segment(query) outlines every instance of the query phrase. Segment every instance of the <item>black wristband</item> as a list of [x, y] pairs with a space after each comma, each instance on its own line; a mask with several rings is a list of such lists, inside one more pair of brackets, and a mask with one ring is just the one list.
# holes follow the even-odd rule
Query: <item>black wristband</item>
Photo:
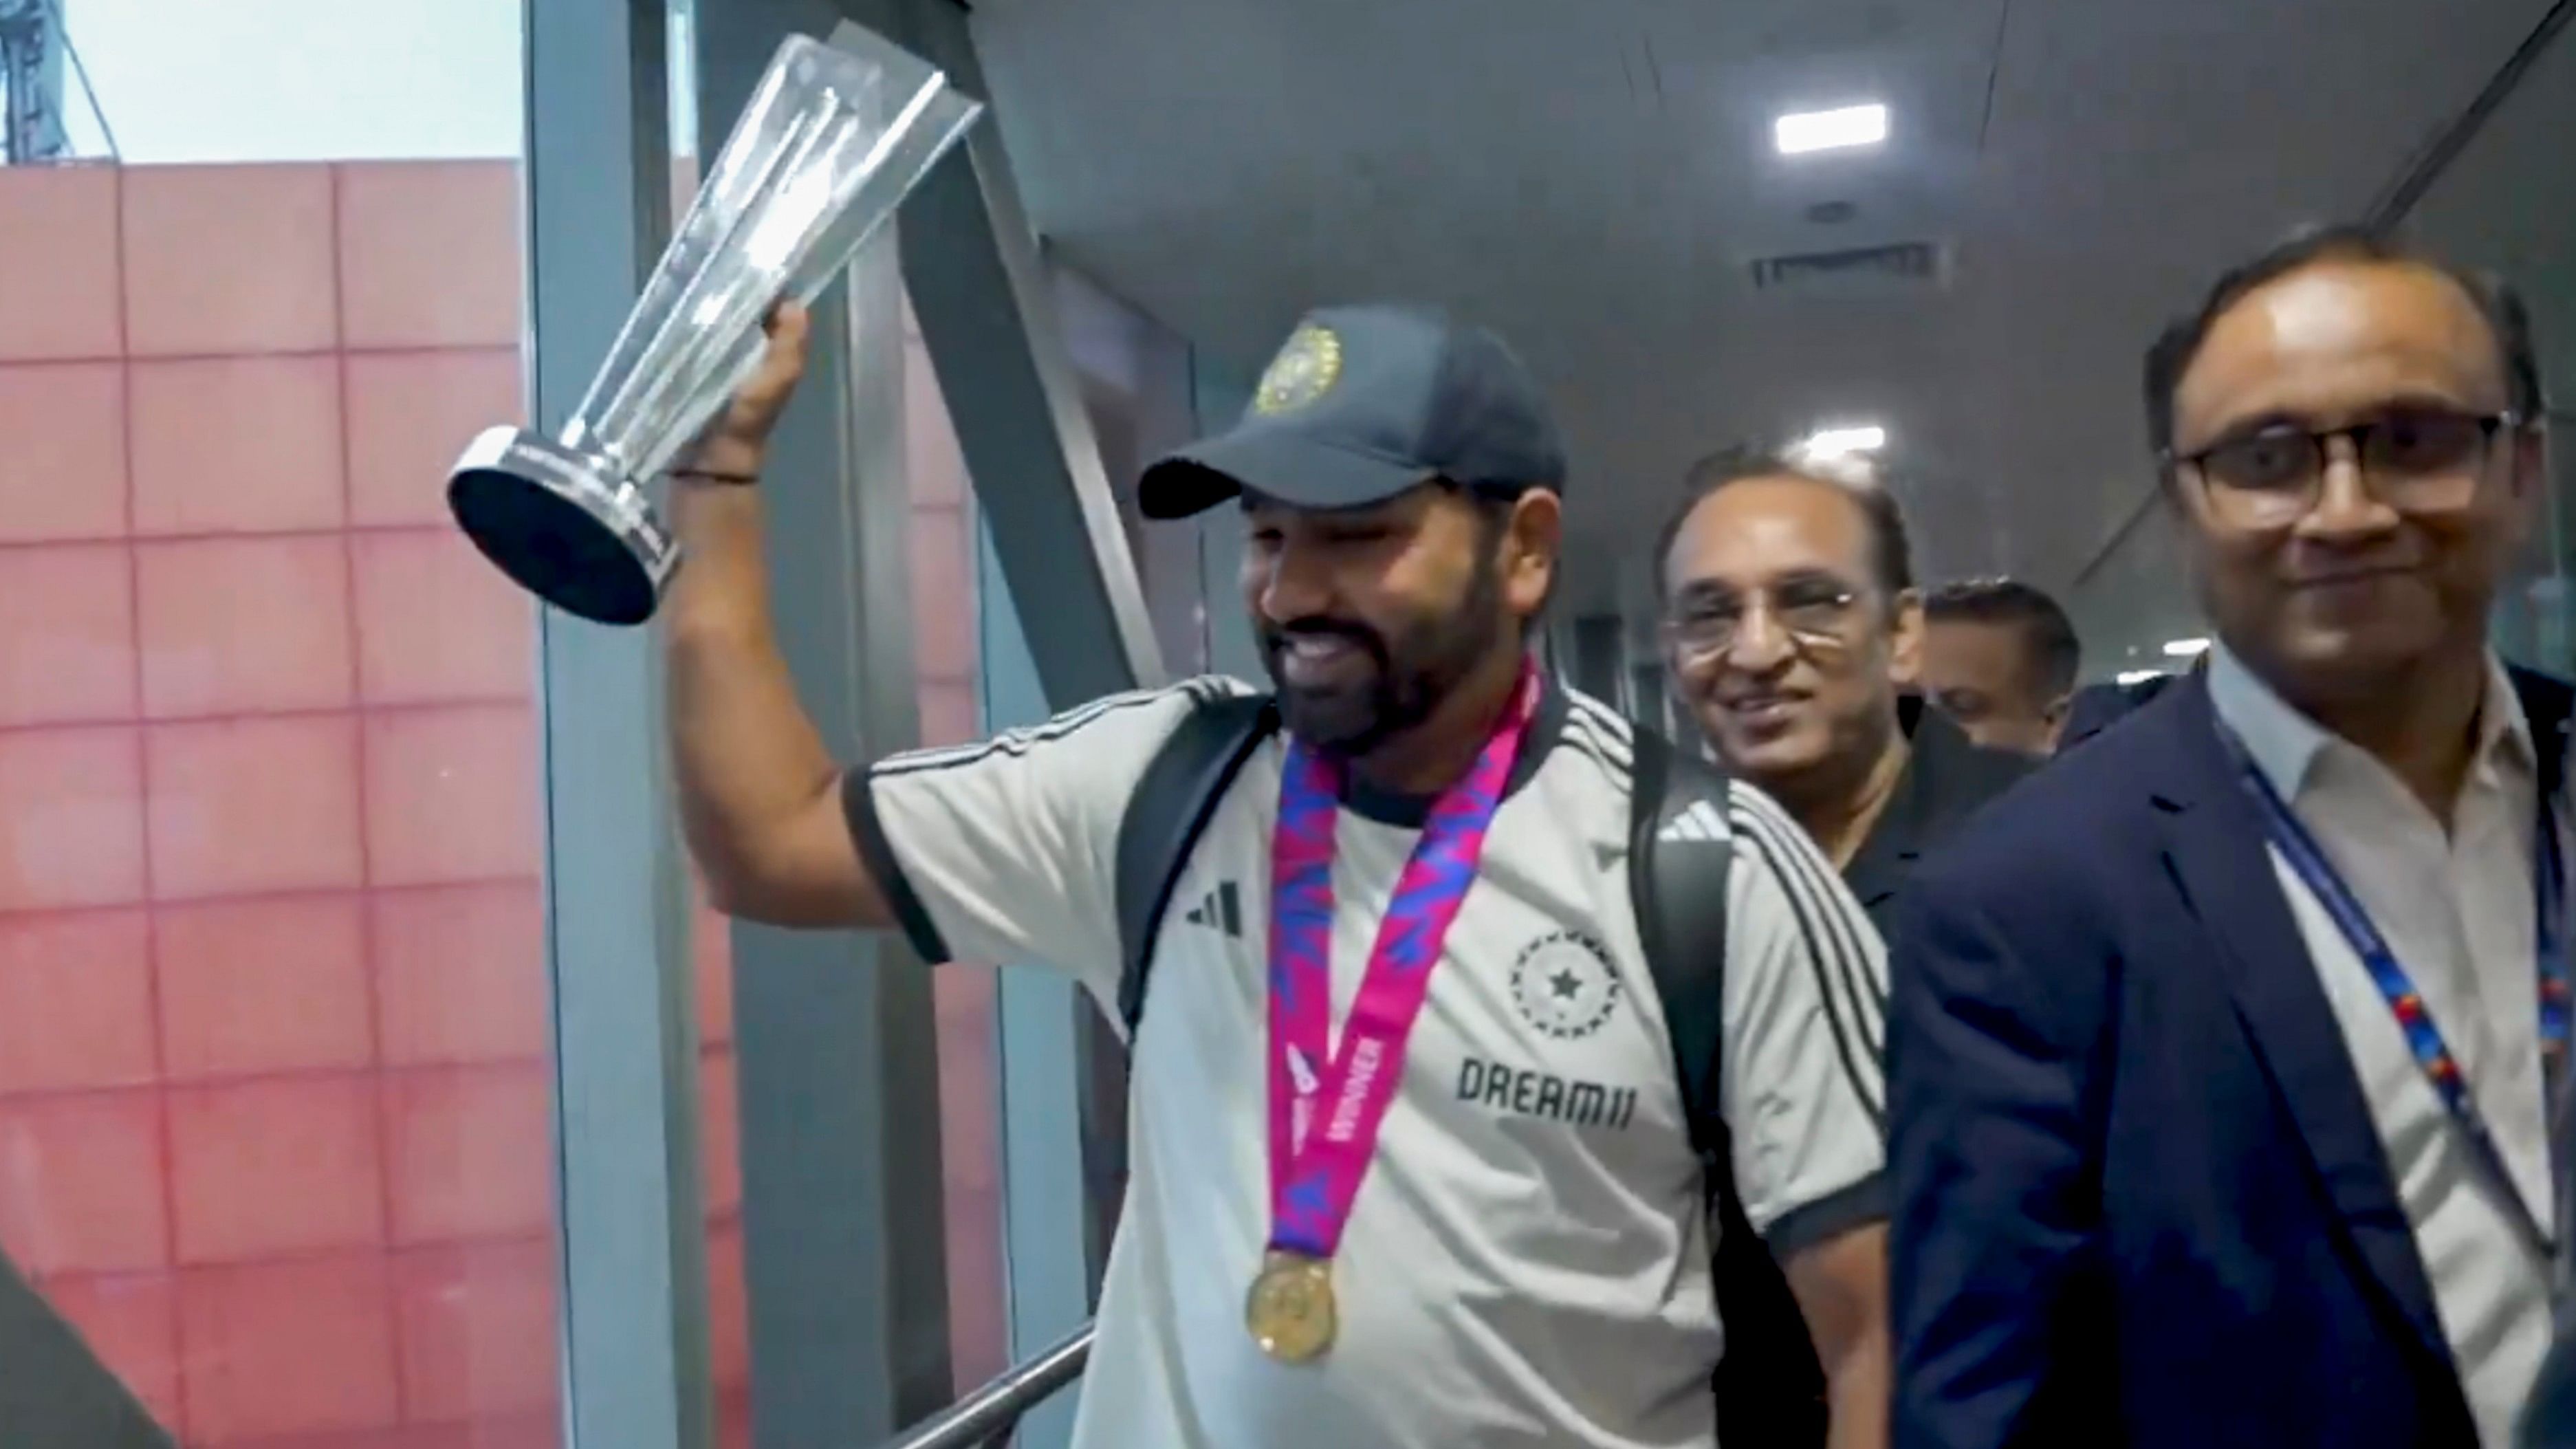
[[752, 473], [732, 472], [695, 468], [670, 469], [669, 477], [728, 486], [753, 486], [759, 481], [757, 475]]

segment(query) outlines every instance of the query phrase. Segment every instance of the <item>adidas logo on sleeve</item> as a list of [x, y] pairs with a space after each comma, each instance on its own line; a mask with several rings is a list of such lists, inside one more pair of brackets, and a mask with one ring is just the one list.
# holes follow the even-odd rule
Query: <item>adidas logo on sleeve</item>
[[1206, 894], [1199, 903], [1185, 913], [1184, 919], [1187, 924], [1219, 930], [1230, 939], [1242, 939], [1243, 933], [1239, 888], [1236, 882], [1228, 879]]

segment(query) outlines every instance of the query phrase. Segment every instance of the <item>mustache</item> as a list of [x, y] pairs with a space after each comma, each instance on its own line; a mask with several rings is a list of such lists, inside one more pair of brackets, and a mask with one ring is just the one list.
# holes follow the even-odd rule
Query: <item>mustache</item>
[[1333, 638], [1348, 641], [1380, 656], [1385, 653], [1383, 639], [1376, 631], [1355, 622], [1318, 618], [1308, 618], [1264, 627], [1261, 634], [1264, 646], [1275, 653], [1295, 637]]

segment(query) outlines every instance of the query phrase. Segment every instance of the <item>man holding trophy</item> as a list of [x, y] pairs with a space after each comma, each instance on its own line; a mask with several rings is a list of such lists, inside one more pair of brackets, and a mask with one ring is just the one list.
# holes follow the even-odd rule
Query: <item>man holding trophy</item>
[[[688, 840], [722, 909], [784, 926], [902, 928], [924, 958], [1044, 962], [1072, 974], [1132, 1028], [1131, 1176], [1074, 1437], [1086, 1449], [1554, 1445], [1673, 1449], [1717, 1442], [1720, 1354], [1778, 1326], [1718, 1311], [1709, 1179], [1722, 1179], [1741, 1248], [1767, 1243], [1814, 1335], [1836, 1449], [1884, 1444], [1887, 1394], [1877, 936], [1795, 824], [1749, 786], [1655, 836], [1719, 849], [1699, 892], [1721, 908], [1723, 971], [1707, 961], [1717, 1160], [1697, 1151], [1667, 1021], [1629, 874], [1651, 738], [1536, 667], [1528, 638], [1556, 573], [1565, 459], [1534, 383], [1493, 335], [1408, 308], [1330, 308], [1309, 315], [1271, 365], [1241, 426], [1155, 465], [1140, 485], [1147, 514], [1175, 518], [1235, 499], [1248, 532], [1243, 590], [1274, 690], [1214, 678], [1108, 699], [979, 745], [911, 753], [844, 771], [801, 707], [773, 637], [761, 533], [763, 443], [800, 375], [808, 319], [792, 301], [771, 315], [766, 354], [674, 476], [674, 540], [687, 559], [665, 597], [672, 743]], [[1127, 817], [1167, 754], [1217, 716], [1250, 722], [1177, 848], [1137, 948]]]
[[1073, 974], [1129, 1027], [1132, 1171], [1075, 1432], [1085, 1449], [1562, 1445], [1623, 1449], [1884, 1444], [1887, 1371], [1879, 940], [1802, 832], [1773, 805], [1554, 683], [1528, 649], [1556, 571], [1565, 459], [1535, 385], [1492, 335], [1401, 308], [1332, 309], [1311, 315], [1273, 362], [1243, 425], [1148, 472], [1144, 511], [1175, 518], [1238, 499], [1249, 535], [1243, 586], [1276, 693], [1215, 679], [1105, 700], [979, 746], [914, 753], [844, 772], [799, 704], [770, 621], [759, 484], [767, 436], [800, 375], [810, 301], [978, 114], [932, 66], [871, 36], [781, 46], [580, 404], [552, 433], [496, 426], [464, 450], [448, 495], [460, 526], [500, 569], [568, 613], [619, 625], [665, 616], [671, 736], [687, 838], [721, 908], [791, 926], [902, 928], [926, 960], [1045, 961]]

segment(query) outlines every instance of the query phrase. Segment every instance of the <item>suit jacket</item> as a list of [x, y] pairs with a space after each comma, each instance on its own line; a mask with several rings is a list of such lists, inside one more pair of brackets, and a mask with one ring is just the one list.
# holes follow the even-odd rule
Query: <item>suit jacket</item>
[[2576, 1309], [2562, 1307], [2555, 1341], [2536, 1384], [2519, 1440], [2524, 1449], [2565, 1449], [2576, 1444]]
[[[2554, 1341], [2535, 1384], [2518, 1440], [2521, 1449], [2569, 1449], [2576, 1444], [2576, 1296], [2561, 1298]], [[2569, 1083], [2560, 1083], [2560, 1099], [2553, 1104], [2553, 1129], [2562, 1135], [2561, 1173], [2558, 1184], [2562, 1203], [2576, 1203], [2576, 1143], [2564, 1142], [2565, 1135], [2576, 1131], [2576, 1112], [2568, 1101]], [[2557, 1269], [2561, 1291], [2567, 1292], [2571, 1278], [2576, 1278], [2576, 1244], [2561, 1239]]]
[[2061, 753], [2091, 739], [2156, 698], [2173, 682], [2173, 676], [2158, 674], [2133, 684], [2102, 683], [2083, 687], [2075, 692], [2057, 742]]
[[2042, 762], [2033, 757], [1975, 745], [1957, 724], [1913, 695], [1900, 700], [1900, 720], [1909, 738], [1911, 754], [1893, 794], [1861, 846], [1843, 870], [1844, 879], [1884, 939], [1892, 940], [1899, 892], [1927, 854], [1937, 849], [1979, 809], [2025, 777]]
[[[2475, 1432], [2416, 1244], [2341, 1033], [2269, 859], [2264, 825], [2220, 739], [2205, 679], [2194, 676], [2046, 770], [1972, 824], [1915, 877], [1894, 942], [1889, 1058], [1897, 1446], [2136, 1445], [2152, 1449], [2383, 1449], [2475, 1445]], [[2516, 673], [2548, 788], [2555, 786], [2571, 698], [2566, 685]]]

